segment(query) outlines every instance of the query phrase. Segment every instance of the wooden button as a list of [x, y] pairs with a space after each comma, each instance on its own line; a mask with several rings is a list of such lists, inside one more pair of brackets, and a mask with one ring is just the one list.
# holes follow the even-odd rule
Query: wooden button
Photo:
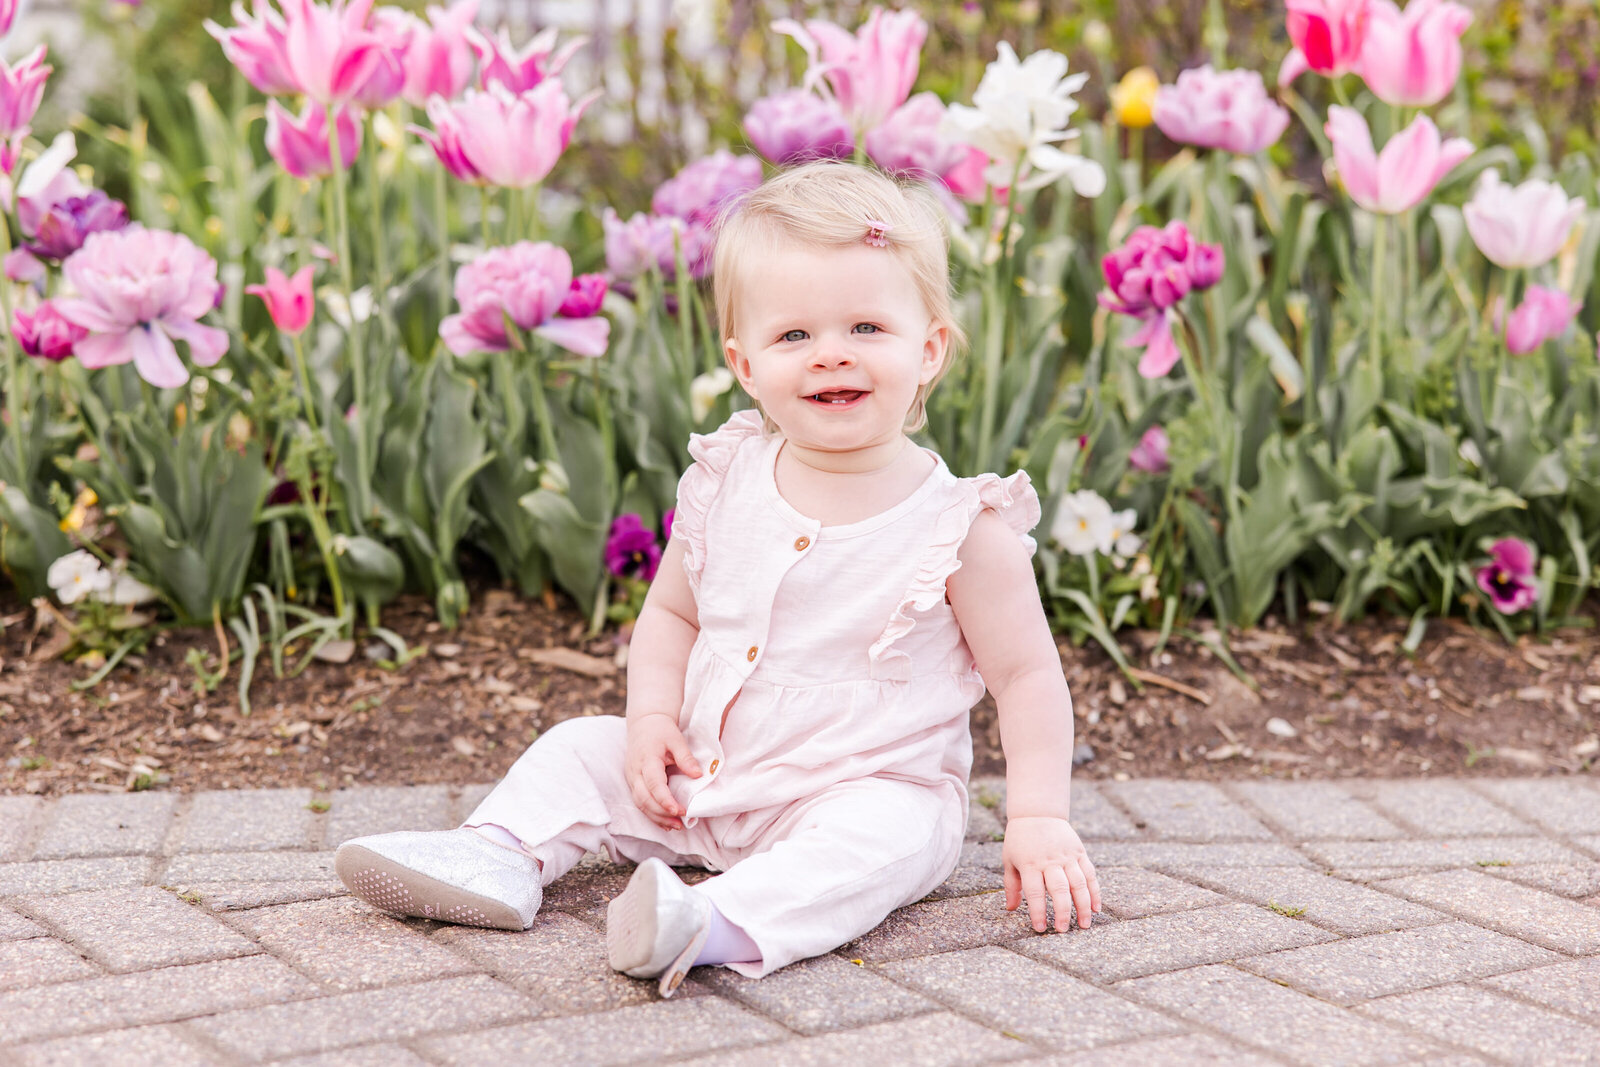
[[809, 538], [801, 535], [794, 543], [794, 548], [798, 551], [803, 551], [809, 546], [810, 542]]
[[756, 658], [758, 654], [758, 646], [752, 646], [748, 649], [747, 656], [747, 660], [753, 662]]
[[709, 767], [709, 771], [712, 775], [716, 773], [720, 765], [720, 761], [714, 758]]

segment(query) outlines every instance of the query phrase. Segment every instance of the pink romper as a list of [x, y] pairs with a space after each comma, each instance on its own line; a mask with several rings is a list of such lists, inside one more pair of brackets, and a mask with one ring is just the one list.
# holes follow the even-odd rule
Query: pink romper
[[968, 713], [986, 691], [944, 592], [972, 520], [986, 507], [1000, 514], [1032, 552], [1040, 505], [1025, 473], [956, 478], [941, 461], [910, 496], [885, 512], [849, 525], [826, 526], [797, 512], [777, 491], [773, 466], [784, 439], [763, 434], [759, 413], [747, 409], [689, 444], [695, 462], [681, 478], [672, 536], [685, 542], [684, 566], [697, 603], [700, 631], [688, 660], [679, 724], [704, 772], [699, 779], [671, 772], [668, 786], [686, 810], [683, 830], [662, 830], [635, 807], [624, 777], [625, 719], [611, 715], [567, 720], [540, 736], [466, 822], [500, 824], [529, 844], [549, 884], [591, 850], [634, 862], [648, 857], [725, 872], [699, 885], [728, 920], [744, 929], [763, 951], [760, 963], [729, 965], [752, 978], [842, 945], [941, 884], [957, 864], [965, 827], [971, 752]]

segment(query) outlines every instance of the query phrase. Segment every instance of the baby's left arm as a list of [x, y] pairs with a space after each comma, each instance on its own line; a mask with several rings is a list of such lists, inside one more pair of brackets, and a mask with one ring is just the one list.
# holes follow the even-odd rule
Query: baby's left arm
[[1068, 903], [1076, 907], [1080, 927], [1088, 927], [1090, 914], [1101, 907], [1096, 873], [1069, 819], [1073, 719], [1072, 704], [1058, 652], [1043, 610], [1029, 556], [1015, 532], [994, 512], [986, 509], [975, 519], [959, 554], [962, 565], [947, 581], [948, 597], [979, 671], [996, 700], [1002, 745], [1007, 763], [1007, 824], [1003, 855], [1007, 910], [1015, 910], [1021, 897], [1027, 899], [1034, 930], [1045, 930], [1045, 896], [1054, 900], [1058, 932], [1070, 923]]

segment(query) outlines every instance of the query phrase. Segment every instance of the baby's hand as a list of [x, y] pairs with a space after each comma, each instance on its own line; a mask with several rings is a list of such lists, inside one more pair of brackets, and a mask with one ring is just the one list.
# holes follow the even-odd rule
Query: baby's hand
[[1080, 928], [1088, 929], [1092, 912], [1101, 910], [1101, 898], [1096, 873], [1076, 832], [1065, 819], [1050, 817], [1014, 817], [1008, 820], [1002, 852], [1007, 911], [1016, 910], [1021, 899], [1026, 898], [1033, 929], [1041, 933], [1046, 930], [1046, 895], [1054, 903], [1056, 932], [1063, 932], [1070, 927], [1070, 908], [1075, 907]]
[[668, 830], [683, 828], [681, 817], [685, 812], [668, 789], [665, 768], [672, 764], [691, 777], [700, 778], [701, 770], [673, 716], [661, 712], [628, 719], [625, 758], [625, 775], [634, 804], [657, 825]]

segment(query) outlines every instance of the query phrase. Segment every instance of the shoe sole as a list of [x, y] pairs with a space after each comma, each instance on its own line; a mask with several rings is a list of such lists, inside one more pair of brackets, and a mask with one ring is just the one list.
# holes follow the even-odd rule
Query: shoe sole
[[622, 892], [607, 905], [606, 941], [609, 964], [613, 969], [634, 977], [655, 977], [655, 975], [631, 973], [648, 965], [657, 938], [658, 916], [656, 904], [658, 872], [654, 864], [646, 863], [639, 867]]
[[527, 929], [516, 910], [497, 900], [467, 891], [424, 875], [360, 845], [346, 845], [338, 849], [335, 860], [335, 873], [357, 898], [391, 915], [423, 918], [463, 925], [519, 931]]

